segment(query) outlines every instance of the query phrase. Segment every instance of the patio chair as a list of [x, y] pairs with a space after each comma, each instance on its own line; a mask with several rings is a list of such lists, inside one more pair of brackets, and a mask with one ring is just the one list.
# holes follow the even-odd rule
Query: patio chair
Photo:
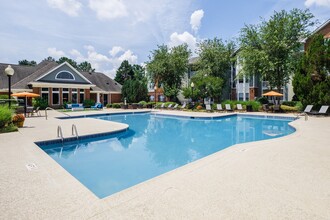
[[240, 112], [244, 112], [245, 111], [242, 106], [242, 104], [237, 104], [236, 106], [238, 111]]
[[166, 108], [165, 107], [165, 103], [162, 103], [160, 107], [162, 109]]
[[325, 105], [321, 106], [320, 110], [318, 111], [320, 112], [311, 112], [308, 114], [317, 115], [326, 115], [327, 113], [327, 111], [329, 107], [330, 106]]
[[222, 112], [225, 110], [223, 109], [221, 104], [217, 104], [216, 109], [217, 107], [217, 111]]
[[186, 102], [184, 102], [184, 103], [181, 107], [182, 110], [186, 108]]
[[174, 110], [178, 108], [178, 104], [175, 104], [172, 108], [172, 110]]
[[313, 107], [313, 105], [307, 105], [304, 111], [302, 112], [305, 113], [310, 113]]
[[212, 112], [212, 109], [210, 104], [206, 104], [205, 107], [206, 107], [206, 111], [211, 112]]
[[227, 112], [232, 112], [233, 111], [230, 104], [225, 104], [225, 108]]
[[34, 110], [32, 111], [32, 115], [36, 114], [37, 116], [41, 116], [41, 112], [38, 110], [40, 110], [40, 106], [39, 106]]
[[262, 107], [263, 111], [267, 112], [267, 114], [270, 109], [268, 104], [263, 104]]
[[103, 105], [101, 103], [97, 103], [93, 106], [91, 106], [91, 109], [103, 109]]
[[167, 109], [171, 109], [173, 104], [169, 104], [167, 107]]

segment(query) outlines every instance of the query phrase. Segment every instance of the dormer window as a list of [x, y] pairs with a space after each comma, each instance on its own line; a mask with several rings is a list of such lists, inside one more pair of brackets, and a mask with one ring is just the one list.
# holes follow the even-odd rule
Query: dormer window
[[60, 80], [75, 80], [75, 79], [74, 75], [70, 72], [66, 71], [62, 71], [58, 73], [57, 73], [55, 77], [55, 79]]

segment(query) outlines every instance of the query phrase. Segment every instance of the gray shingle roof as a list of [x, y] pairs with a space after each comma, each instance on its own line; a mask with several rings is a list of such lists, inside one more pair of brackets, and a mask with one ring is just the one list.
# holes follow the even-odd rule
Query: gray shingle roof
[[118, 83], [104, 74], [99, 72], [91, 72], [93, 73], [87, 72], [81, 72], [83, 75], [84, 76], [94, 84], [97, 86], [95, 87], [94, 88], [93, 86], [92, 91], [98, 91], [117, 92], [121, 92], [121, 88], [122, 86]]
[[[43, 61], [35, 66], [29, 66], [10, 64], [6, 64], [0, 63], [0, 89], [8, 89], [8, 77], [5, 75], [4, 71], [7, 66], [11, 65], [15, 72], [11, 80], [12, 89], [29, 89], [28, 84], [36, 80], [36, 79], [60, 65], [55, 62], [49, 61]], [[81, 72], [81, 74], [94, 84], [97, 86], [92, 88], [92, 91], [96, 91], [103, 92], [101, 91], [110, 92], [121, 92], [121, 85], [115, 81], [104, 74], [99, 72], [91, 72], [93, 73], [85, 72]]]
[[31, 74], [36, 70], [36, 66], [26, 66], [11, 64], [8, 64], [0, 63], [0, 89], [3, 89], [8, 88], [8, 78], [4, 71], [5, 71], [5, 68], [9, 65], [15, 70], [14, 74], [11, 78], [11, 85], [13, 85], [18, 82], [25, 78]]
[[42, 75], [53, 69], [59, 65], [55, 62], [47, 61], [42, 61], [38, 66], [37, 64], [36, 69], [34, 72], [18, 82], [14, 84], [13, 84], [12, 88], [15, 89], [28, 89], [28, 83], [32, 82], [33, 81]]

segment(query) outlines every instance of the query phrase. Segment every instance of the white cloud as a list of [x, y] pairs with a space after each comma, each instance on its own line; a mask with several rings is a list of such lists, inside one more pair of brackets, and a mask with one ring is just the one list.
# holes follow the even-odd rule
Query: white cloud
[[137, 58], [139, 58], [135, 55], [133, 53], [131, 50], [128, 50], [124, 52], [125, 53], [121, 55], [118, 59], [120, 61], [129, 60], [127, 61], [131, 64], [136, 64], [137, 62]]
[[204, 15], [204, 11], [202, 10], [197, 10], [193, 12], [190, 19], [190, 23], [191, 27], [195, 32], [196, 33], [199, 29], [201, 25], [201, 21]]
[[56, 58], [59, 58], [65, 56], [66, 56], [65, 52], [61, 51], [62, 50], [58, 50], [55, 48], [49, 48], [47, 49], [49, 56]]
[[78, 50], [74, 49], [73, 48], [70, 52], [71, 55], [75, 57], [81, 57], [82, 55]]
[[124, 51], [124, 49], [122, 47], [118, 46], [114, 46], [109, 52], [111, 56], [115, 56], [120, 52]]
[[196, 48], [197, 40], [193, 35], [187, 32], [181, 33], [183, 34], [177, 34], [179, 33], [175, 32], [171, 34], [170, 38], [170, 42], [167, 44], [171, 47], [177, 46], [182, 44], [184, 43], [188, 44], [188, 46], [192, 52], [194, 52]]
[[131, 50], [126, 50], [122, 47], [118, 46], [114, 46], [109, 52], [109, 56], [98, 52], [92, 45], [84, 45], [85, 52], [81, 52], [77, 49], [73, 49], [68, 53], [73, 57], [68, 57], [65, 52], [58, 50], [55, 48], [48, 48], [48, 52], [51, 57], [57, 58], [65, 56], [74, 60], [79, 63], [86, 61], [91, 63], [92, 67], [96, 69], [97, 72], [101, 72], [107, 74], [109, 77], [114, 78], [117, 70], [122, 62], [122, 61], [127, 60], [132, 64], [136, 64], [138, 60], [138, 56], [134, 54]]
[[320, 6], [329, 7], [330, 9], [330, 0], [306, 0], [305, 2], [305, 6], [310, 7], [313, 5]]
[[82, 6], [82, 5], [79, 1], [75, 0], [47, 0], [47, 2], [50, 7], [58, 9], [62, 11], [70, 16], [78, 16], [78, 13]]
[[122, 17], [128, 16], [128, 12], [126, 7], [124, 3], [122, 1], [118, 0], [89, 0], [89, 6], [92, 10], [96, 12], [97, 16], [100, 20], [109, 20]]

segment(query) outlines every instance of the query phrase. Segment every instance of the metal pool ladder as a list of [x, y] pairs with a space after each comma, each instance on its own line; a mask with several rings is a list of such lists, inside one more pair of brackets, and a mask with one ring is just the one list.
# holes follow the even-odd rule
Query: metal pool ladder
[[79, 136], [77, 130], [77, 128], [75, 124], [72, 124], [72, 135], [73, 137], [75, 133], [77, 139], [78, 141]]
[[64, 139], [63, 138], [63, 134], [61, 126], [58, 126], [57, 129], [57, 137], [60, 137], [62, 141], [62, 144]]

